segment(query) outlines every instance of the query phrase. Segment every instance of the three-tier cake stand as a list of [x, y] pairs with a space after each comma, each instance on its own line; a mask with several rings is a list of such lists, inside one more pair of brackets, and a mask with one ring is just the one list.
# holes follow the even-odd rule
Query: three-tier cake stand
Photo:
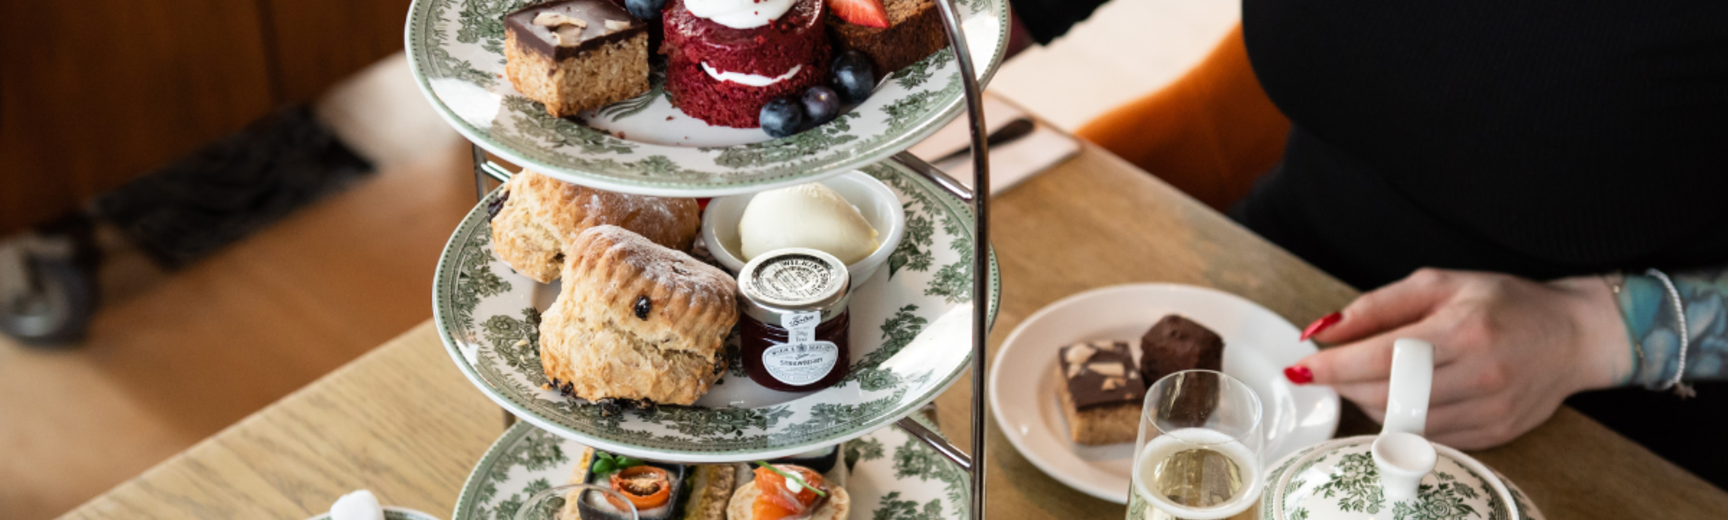
[[[989, 236], [989, 157], [986, 144], [987, 128], [984, 116], [981, 75], [966, 35], [965, 16], [955, 0], [936, 0], [958, 70], [965, 113], [968, 119], [974, 169], [970, 187], [904, 150], [914, 142], [898, 142], [887, 161], [926, 180], [966, 204], [971, 211], [970, 292], [971, 304], [970, 365], [972, 374], [970, 451], [960, 449], [936, 432], [907, 415], [894, 423], [970, 475], [969, 515], [976, 520], [985, 517], [985, 465], [980, 461], [986, 449], [985, 419], [987, 340], [993, 313], [993, 266]], [[503, 182], [511, 177], [510, 171], [488, 157], [487, 148], [499, 153], [504, 146], [492, 141], [488, 147], [465, 131], [473, 141], [475, 188], [482, 202], [488, 197], [488, 178]], [[451, 98], [485, 94], [458, 89], [419, 77], [424, 91], [460, 131], [464, 129], [461, 121], [473, 121], [473, 116], [448, 105]], [[442, 61], [459, 67], [466, 64], [440, 49], [429, 52], [414, 52], [414, 46], [427, 44], [424, 35], [417, 41], [416, 28], [423, 10], [418, 1], [409, 22], [410, 61]], [[682, 195], [675, 189], [659, 188], [634, 191], [631, 186], [605, 185], [605, 190], [648, 192], [655, 195]], [[999, 59], [1008, 21], [1005, 16], [997, 20], [999, 31], [995, 59]], [[807, 173], [800, 178], [815, 180], [852, 169], [847, 168]], [[521, 410], [506, 407], [506, 423], [513, 423]], [[487, 78], [468, 73], [483, 84]], [[421, 76], [423, 64], [415, 66], [417, 76]], [[948, 120], [932, 121], [938, 128]], [[464, 12], [478, 2], [463, 5]], [[936, 394], [930, 394], [924, 402], [925, 406]], [[432, 15], [445, 14], [433, 7]], [[457, 32], [456, 39], [462, 39], [466, 33]], [[447, 344], [453, 337], [446, 331]], [[462, 350], [452, 345], [453, 353]]]

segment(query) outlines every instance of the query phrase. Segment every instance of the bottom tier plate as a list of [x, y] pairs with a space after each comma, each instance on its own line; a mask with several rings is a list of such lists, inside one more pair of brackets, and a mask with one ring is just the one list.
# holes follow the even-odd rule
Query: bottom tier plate
[[[851, 496], [852, 506], [850, 519], [968, 519], [970, 476], [925, 444], [894, 427], [887, 427], [847, 442], [843, 454], [845, 464], [852, 468], [845, 487]], [[538, 492], [567, 482], [585, 445], [547, 432], [520, 421], [496, 440], [473, 470], [461, 492], [451, 520], [510, 520], [526, 499]]]

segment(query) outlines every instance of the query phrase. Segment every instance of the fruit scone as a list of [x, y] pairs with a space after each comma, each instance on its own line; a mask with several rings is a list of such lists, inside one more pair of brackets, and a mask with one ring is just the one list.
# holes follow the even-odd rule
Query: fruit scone
[[826, 7], [823, 0], [670, 0], [664, 11], [665, 41], [659, 52], [668, 56], [667, 86], [675, 105], [685, 113], [713, 125], [743, 128], [759, 128], [761, 108], [773, 99], [797, 95], [826, 81], [831, 51], [825, 28]]
[[489, 206], [494, 251], [516, 271], [541, 283], [549, 283], [558, 277], [565, 264], [564, 249], [577, 234], [598, 225], [616, 225], [637, 233], [659, 245], [682, 251], [689, 249], [700, 229], [700, 208], [696, 200], [687, 198], [668, 198], [616, 193], [562, 182], [525, 168], [504, 185], [504, 192]]
[[542, 367], [551, 384], [559, 393], [607, 405], [636, 408], [655, 404], [690, 405], [710, 389], [727, 367], [723, 343], [738, 319], [735, 280], [725, 272], [617, 226], [603, 225], [583, 230], [567, 247], [561, 292], [540, 323]]

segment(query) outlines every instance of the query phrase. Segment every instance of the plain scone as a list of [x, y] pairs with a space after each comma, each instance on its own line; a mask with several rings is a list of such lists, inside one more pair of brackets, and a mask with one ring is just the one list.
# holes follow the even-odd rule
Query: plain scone
[[681, 251], [688, 250], [700, 229], [700, 210], [697, 201], [687, 198], [670, 198], [614, 193], [559, 181], [533, 171], [525, 169], [505, 184], [503, 207], [492, 218], [491, 226], [494, 251], [516, 271], [541, 283], [549, 283], [558, 277], [564, 265], [565, 249], [578, 233], [595, 226], [615, 225], [639, 234], [657, 244]]
[[736, 283], [727, 273], [619, 227], [606, 225], [587, 229], [575, 237], [565, 253], [572, 259], [564, 268], [561, 293], [541, 323], [541, 359], [546, 376], [565, 393], [592, 401], [609, 398], [649, 401], [656, 404], [690, 405], [711, 388], [726, 366], [723, 344], [737, 320]]
[[[809, 515], [805, 520], [843, 520], [849, 517], [850, 499], [848, 492], [841, 486], [830, 486], [825, 492], [830, 495], [817, 510]], [[756, 498], [761, 495], [760, 489], [753, 481], [735, 491], [727, 510], [727, 520], [753, 520], [752, 506]]]

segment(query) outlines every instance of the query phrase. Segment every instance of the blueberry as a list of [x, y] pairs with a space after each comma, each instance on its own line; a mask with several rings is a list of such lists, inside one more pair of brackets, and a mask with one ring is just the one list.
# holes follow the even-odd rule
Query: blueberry
[[651, 21], [660, 19], [662, 15], [662, 10], [666, 4], [666, 0], [625, 0], [625, 6], [628, 12], [634, 17], [644, 21]]
[[805, 113], [812, 126], [822, 124], [832, 120], [839, 114], [841, 105], [838, 95], [833, 89], [825, 86], [815, 86], [806, 90], [802, 97], [802, 101]]
[[800, 104], [789, 98], [779, 98], [771, 101], [764, 105], [760, 114], [760, 125], [769, 136], [776, 138], [786, 137], [798, 133], [804, 129], [805, 121], [804, 111]]
[[830, 83], [846, 103], [860, 103], [869, 97], [875, 85], [876, 79], [871, 62], [867, 55], [855, 50], [848, 50], [836, 57], [831, 68]]
[[648, 318], [652, 308], [651, 300], [646, 296], [639, 296], [633, 307], [634, 314], [640, 319], [645, 320]]

